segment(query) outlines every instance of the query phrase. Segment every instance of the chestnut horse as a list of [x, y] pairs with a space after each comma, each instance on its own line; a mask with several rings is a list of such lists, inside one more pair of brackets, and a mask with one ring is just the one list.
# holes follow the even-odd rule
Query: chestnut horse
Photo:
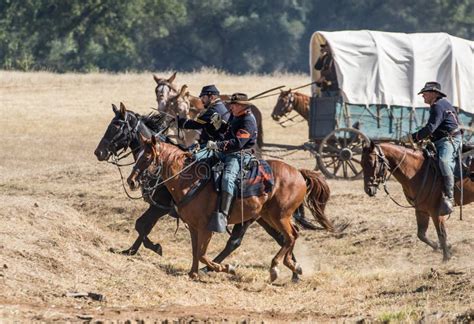
[[[443, 252], [443, 261], [449, 260], [451, 254], [447, 239], [446, 226], [447, 216], [440, 216], [438, 210], [442, 193], [442, 178], [434, 160], [425, 158], [422, 151], [409, 149], [404, 147], [388, 143], [375, 144], [371, 142], [369, 146], [365, 147], [362, 154], [362, 164], [364, 175], [364, 190], [370, 196], [374, 196], [380, 184], [386, 185], [386, 181], [392, 174], [402, 186], [406, 198], [415, 211], [418, 229], [418, 238], [437, 251], [438, 244], [428, 239], [426, 235], [430, 216], [436, 229], [440, 245]], [[466, 205], [474, 201], [474, 182], [467, 178], [463, 180], [464, 193], [462, 204]], [[455, 188], [455, 201], [458, 206], [460, 202], [460, 181], [457, 181]]]
[[[183, 200], [196, 182], [202, 178], [202, 169], [205, 165], [194, 162], [187, 164], [191, 155], [172, 145], [158, 141], [154, 136], [150, 140], [144, 139], [144, 149], [141, 153], [127, 181], [132, 190], [138, 189], [139, 184], [137, 180], [146, 169], [150, 174], [161, 175], [163, 182], [168, 189], [177, 205], [181, 219], [188, 224], [191, 236], [193, 255], [193, 261], [189, 276], [193, 278], [198, 278], [198, 267], [201, 260], [209, 269], [219, 272], [231, 272], [230, 266], [220, 264], [210, 260], [206, 252], [213, 233], [207, 229], [211, 214], [216, 208], [217, 196], [212, 183], [208, 182], [193, 196], [192, 200], [187, 199]], [[281, 161], [268, 160], [269, 164], [273, 170], [274, 184], [272, 191], [260, 196], [236, 200], [229, 216], [228, 224], [237, 224], [247, 221], [261, 218], [284, 236], [284, 244], [272, 260], [270, 274], [271, 282], [279, 276], [277, 267], [281, 261], [295, 274], [301, 274], [302, 270], [292, 259], [292, 253], [298, 234], [297, 228], [291, 222], [292, 216], [296, 209], [304, 203], [311, 211], [316, 220], [327, 228], [334, 230], [333, 226], [320, 209], [320, 203], [321, 191], [329, 191], [328, 187], [321, 186], [319, 174], [313, 171], [305, 170], [299, 170]]]
[[[275, 121], [279, 121], [281, 117], [286, 117], [294, 110], [302, 116], [305, 120], [309, 121], [309, 109], [310, 97], [298, 92], [294, 92], [290, 89], [291, 90], [285, 91], [281, 90], [279, 97], [271, 115]], [[284, 123], [284, 121], [280, 123]]]
[[[120, 159], [122, 150], [130, 149], [135, 160], [140, 152], [141, 146], [140, 135], [149, 138], [154, 134], [166, 128], [165, 123], [158, 125], [163, 118], [159, 116], [141, 116], [125, 108], [122, 102], [119, 109], [113, 104], [114, 117], [108, 126], [94, 153], [99, 161], [108, 161], [111, 157], [115, 160]], [[159, 219], [172, 211], [173, 201], [168, 189], [163, 185], [156, 188], [153, 194], [143, 196], [150, 206], [137, 220], [135, 226], [138, 236], [130, 248], [120, 252], [121, 254], [130, 255], [136, 254], [142, 244], [162, 256], [162, 246], [158, 243], [154, 243], [147, 237]], [[213, 261], [220, 262], [239, 247], [247, 230], [252, 222], [248, 222], [234, 226], [230, 237], [224, 249]], [[323, 228], [317, 227], [307, 221], [304, 215], [304, 207], [300, 206], [294, 217], [295, 221], [304, 228], [314, 230], [325, 229], [332, 232], [333, 224]], [[271, 236], [281, 245], [283, 244], [283, 237], [261, 219], [257, 221], [265, 230]], [[325, 205], [329, 197], [328, 187], [323, 177], [320, 177], [320, 187], [326, 188], [327, 196], [322, 192], [319, 199], [321, 203], [317, 206], [323, 214]], [[298, 277], [294, 275], [293, 280], [297, 281]]]

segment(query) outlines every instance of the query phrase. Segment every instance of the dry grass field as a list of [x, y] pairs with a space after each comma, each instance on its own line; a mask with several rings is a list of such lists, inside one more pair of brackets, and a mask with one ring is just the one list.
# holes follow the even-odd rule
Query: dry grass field
[[[303, 281], [292, 284], [290, 271], [280, 265], [283, 275], [274, 285], [269, 283], [269, 265], [278, 247], [257, 224], [251, 227], [241, 246], [227, 261], [237, 266], [237, 275], [215, 274], [203, 275], [200, 281], [192, 281], [187, 276], [191, 263], [191, 249], [188, 231], [182, 223], [176, 231], [176, 221], [168, 217], [161, 219], [151, 234], [151, 239], [163, 245], [163, 257], [143, 248], [137, 256], [130, 257], [109, 253], [110, 248], [126, 248], [135, 240], [134, 222], [147, 207], [142, 200], [130, 200], [124, 195], [117, 169], [113, 165], [96, 161], [93, 152], [112, 116], [111, 103], [123, 102], [132, 110], [145, 114], [156, 106], [152, 74], [63, 74], [2, 72], [0, 79], [0, 322], [35, 321], [154, 321], [325, 322], [468, 322], [474, 318], [474, 204], [464, 208], [464, 221], [459, 221], [459, 209], [448, 222], [448, 238], [453, 247], [454, 258], [444, 265], [441, 253], [435, 252], [417, 239], [414, 210], [398, 208], [383, 192], [371, 199], [364, 193], [362, 181], [328, 181], [333, 192], [326, 211], [332, 220], [350, 220], [351, 224], [341, 236], [335, 236], [325, 232], [302, 231], [296, 245], [296, 256], [303, 267]], [[223, 93], [242, 91], [251, 95], [278, 85], [299, 86], [308, 82], [307, 75], [229, 76], [211, 70], [192, 74], [178, 74], [178, 84], [186, 83], [195, 95], [204, 84], [215, 83]], [[277, 98], [271, 97], [257, 103], [264, 115], [265, 143], [300, 145], [307, 140], [308, 128], [303, 122], [284, 130], [269, 117]], [[300, 167], [313, 168], [315, 161], [307, 151], [265, 151], [273, 156], [283, 156], [288, 163]], [[221, 234], [213, 237], [210, 254], [215, 255], [222, 249], [228, 236]], [[69, 292], [89, 292], [102, 294], [106, 300], [68, 297]], [[390, 190], [398, 201], [404, 202], [399, 184], [391, 181]], [[436, 238], [435, 229], [430, 224], [429, 237]], [[168, 72], [157, 75], [169, 76]]]

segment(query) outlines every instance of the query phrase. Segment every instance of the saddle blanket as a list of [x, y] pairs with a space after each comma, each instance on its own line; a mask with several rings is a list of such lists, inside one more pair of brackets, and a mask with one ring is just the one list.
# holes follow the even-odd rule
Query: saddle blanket
[[264, 160], [258, 160], [258, 163], [250, 163], [250, 170], [248, 170], [244, 173], [243, 184], [243, 192], [241, 193], [241, 186], [240, 179], [238, 179], [237, 184], [237, 189], [236, 196], [239, 197], [242, 195], [245, 198], [256, 196], [260, 196], [264, 194], [272, 191], [274, 184], [274, 179], [272, 170], [269, 164]]

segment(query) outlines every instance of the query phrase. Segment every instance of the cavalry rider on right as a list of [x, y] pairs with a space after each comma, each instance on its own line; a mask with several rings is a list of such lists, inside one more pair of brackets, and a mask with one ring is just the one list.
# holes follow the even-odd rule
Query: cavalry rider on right
[[462, 133], [459, 127], [459, 120], [456, 111], [449, 101], [445, 98], [446, 96], [441, 90], [441, 85], [437, 82], [427, 82], [418, 94], [422, 94], [425, 103], [430, 105], [430, 113], [428, 121], [426, 125], [418, 131], [412, 134], [408, 134], [400, 139], [402, 141], [417, 142], [430, 137], [436, 148], [439, 165], [444, 182], [443, 191], [444, 195], [439, 210], [441, 216], [448, 215], [453, 211], [454, 203], [454, 169], [462, 142]]
[[229, 121], [229, 125], [223, 141], [209, 141], [206, 147], [210, 150], [215, 151], [217, 156], [224, 162], [224, 170], [221, 181], [221, 191], [217, 207], [217, 211], [211, 215], [211, 219], [208, 225], [209, 230], [220, 233], [225, 232], [232, 201], [235, 195], [237, 190], [235, 182], [237, 180], [240, 170], [248, 164], [252, 158], [253, 149], [251, 148], [255, 145], [257, 137], [257, 125], [256, 120], [250, 108], [252, 104], [248, 99], [247, 95], [242, 93], [236, 93], [231, 96], [230, 102], [230, 109], [232, 116]]

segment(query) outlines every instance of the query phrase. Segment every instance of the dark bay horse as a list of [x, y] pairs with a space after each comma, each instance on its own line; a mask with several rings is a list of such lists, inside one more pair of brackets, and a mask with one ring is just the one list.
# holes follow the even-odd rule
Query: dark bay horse
[[[302, 116], [305, 120], [309, 121], [309, 113], [310, 97], [301, 93], [293, 91], [291, 89], [287, 91], [281, 90], [279, 97], [271, 115], [275, 121], [279, 121], [282, 117], [286, 117], [293, 111], [295, 111]], [[284, 121], [280, 123], [284, 123]]]
[[[140, 135], [149, 138], [157, 132], [162, 131], [165, 126], [160, 125], [157, 127], [156, 116], [141, 116], [131, 111], [127, 110], [121, 102], [119, 110], [113, 104], [114, 117], [108, 126], [94, 153], [99, 161], [107, 161], [112, 157], [118, 155], [121, 150], [130, 149], [135, 160], [141, 147]], [[162, 251], [162, 247], [159, 243], [155, 244], [147, 237], [159, 219], [171, 212], [173, 203], [172, 198], [168, 190], [165, 186], [159, 186], [151, 197], [147, 200], [149, 207], [142, 216], [137, 219], [135, 226], [138, 236], [131, 247], [121, 252], [122, 254], [131, 255], [135, 255], [142, 244], [146, 247], [156, 252], [161, 255]], [[252, 222], [246, 222], [243, 224], [237, 224], [233, 229], [230, 237], [224, 249], [213, 261], [220, 262], [239, 247], [246, 232]], [[304, 207], [300, 206], [294, 216], [297, 223], [306, 229], [317, 230], [322, 228], [315, 226], [307, 221], [304, 216]], [[261, 219], [257, 221], [279, 244], [283, 244], [283, 237], [266, 223]], [[330, 196], [321, 194], [320, 199], [321, 203], [318, 207], [324, 212], [325, 205]], [[320, 176], [321, 186], [327, 187], [327, 183]], [[330, 222], [329, 225], [323, 228], [329, 231], [334, 230]], [[297, 276], [292, 279], [297, 280]]]
[[[374, 196], [380, 184], [385, 185], [386, 181], [392, 174], [402, 186], [406, 198], [415, 210], [418, 229], [418, 238], [434, 249], [438, 250], [438, 244], [428, 239], [426, 235], [430, 216], [436, 229], [440, 245], [443, 252], [443, 261], [448, 261], [451, 255], [447, 240], [446, 226], [447, 216], [439, 216], [438, 208], [441, 200], [442, 190], [442, 178], [434, 160], [425, 158], [421, 151], [411, 149], [388, 143], [376, 144], [372, 142], [363, 149], [362, 164], [364, 175], [364, 190], [370, 196]], [[466, 205], [474, 201], [474, 182], [467, 179], [463, 179], [464, 193], [462, 204]], [[461, 182], [457, 181], [455, 191], [455, 201], [457, 205], [461, 204], [459, 186]]]
[[[299, 170], [283, 162], [268, 160], [274, 175], [275, 183], [271, 192], [261, 196], [235, 200], [234, 205], [230, 212], [228, 224], [234, 224], [261, 219], [284, 236], [284, 241], [283, 245], [272, 261], [270, 275], [272, 281], [278, 277], [278, 265], [281, 261], [296, 275], [301, 274], [302, 270], [294, 261], [293, 250], [298, 234], [298, 230], [291, 222], [293, 213], [305, 202], [317, 221], [326, 228], [334, 231], [334, 226], [325, 216], [321, 206], [329, 195], [329, 188], [322, 183], [320, 175], [314, 171], [304, 170]], [[152, 174], [156, 173], [162, 176], [163, 182], [168, 189], [177, 205], [181, 219], [188, 224], [191, 236], [193, 255], [192, 268], [188, 275], [192, 278], [198, 278], [198, 267], [201, 260], [209, 269], [219, 272], [231, 272], [230, 266], [213, 261], [205, 254], [213, 233], [207, 229], [211, 213], [216, 209], [217, 195], [211, 182], [207, 182], [190, 201], [183, 202], [183, 199], [197, 181], [202, 178], [202, 164], [194, 162], [188, 163], [191, 155], [169, 144], [160, 141], [151, 136], [151, 140], [144, 139], [144, 149], [136, 163], [127, 181], [132, 190], [137, 189], [139, 185], [138, 179], [145, 170]]]

